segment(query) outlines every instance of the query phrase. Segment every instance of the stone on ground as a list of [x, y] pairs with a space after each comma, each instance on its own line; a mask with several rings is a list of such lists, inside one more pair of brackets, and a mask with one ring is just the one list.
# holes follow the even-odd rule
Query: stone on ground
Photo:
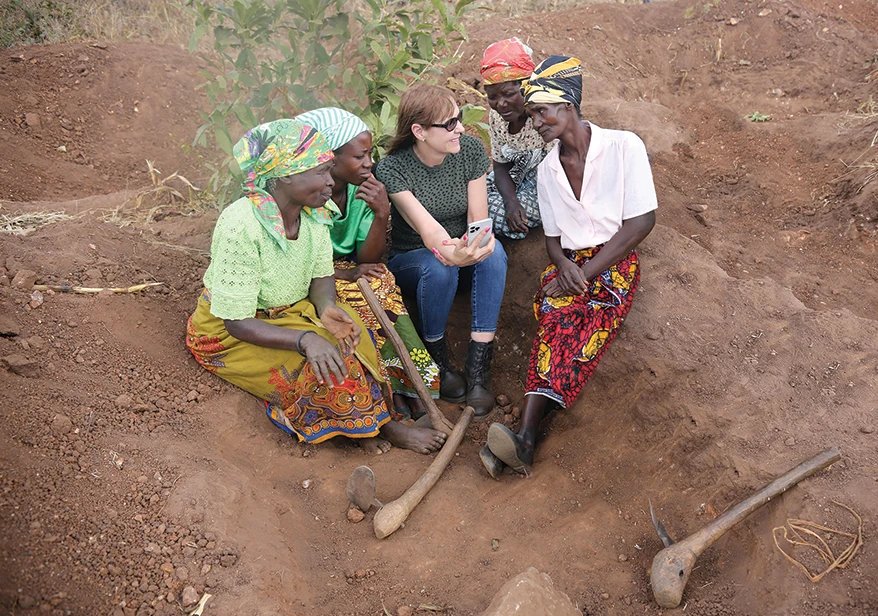
[[577, 610], [567, 595], [554, 587], [552, 580], [548, 575], [532, 567], [525, 572], [508, 581], [494, 597], [488, 608], [483, 612], [481, 616], [519, 616], [525, 614], [529, 616], [581, 616], [582, 612]]

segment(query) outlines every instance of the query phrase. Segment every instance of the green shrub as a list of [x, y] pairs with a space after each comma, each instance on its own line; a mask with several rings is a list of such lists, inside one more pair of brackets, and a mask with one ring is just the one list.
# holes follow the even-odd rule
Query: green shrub
[[[396, 112], [401, 94], [410, 83], [436, 75], [455, 56], [455, 45], [467, 38], [462, 18], [472, 7], [473, 0], [459, 0], [453, 5], [440, 0], [358, 0], [237, 0], [230, 4], [219, 4], [209, 0], [189, 0], [186, 5], [195, 13], [195, 28], [188, 47], [193, 53], [205, 36], [211, 35], [215, 54], [205, 55], [211, 69], [203, 72], [209, 104], [192, 145], [206, 146], [210, 136], [228, 157], [226, 164], [214, 169], [210, 188], [225, 198], [231, 183], [237, 180], [240, 172], [231, 157], [234, 136], [258, 124], [324, 106], [339, 106], [361, 117], [373, 132], [377, 158], [395, 130]], [[466, 109], [467, 118], [472, 122], [484, 119], [484, 110]]]

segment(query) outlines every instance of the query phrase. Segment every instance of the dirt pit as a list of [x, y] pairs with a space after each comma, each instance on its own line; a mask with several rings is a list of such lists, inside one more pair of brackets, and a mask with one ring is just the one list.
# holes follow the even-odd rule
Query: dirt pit
[[[257, 401], [198, 368], [184, 347], [185, 321], [195, 304], [216, 213], [163, 208], [147, 224], [133, 208], [133, 191], [149, 186], [146, 158], [164, 172], [196, 177], [200, 166], [182, 149], [197, 125], [197, 64], [179, 49], [142, 44], [46, 46], [4, 52], [0, 59], [1, 213], [65, 211], [72, 217], [22, 236], [0, 235], [0, 371], [4, 420], [0, 426], [0, 614], [179, 615], [182, 604], [209, 591], [208, 616], [421, 613], [479, 614], [504, 582], [532, 566], [547, 574], [584, 614], [859, 615], [878, 613], [872, 530], [878, 505], [878, 267], [876, 263], [877, 178], [872, 177], [878, 117], [864, 106], [875, 94], [878, 6], [866, 0], [828, 4], [813, 0], [754, 3], [732, 0], [710, 8], [669, 3], [594, 6], [518, 21], [493, 18], [473, 28], [461, 62], [448, 74], [472, 83], [483, 46], [512, 34], [528, 41], [539, 58], [554, 52], [578, 55], [588, 68], [583, 114], [600, 126], [635, 130], [647, 141], [659, 196], [659, 225], [642, 246], [643, 282], [626, 326], [576, 406], [546, 422], [533, 477], [490, 480], [477, 461], [488, 423], [474, 424], [450, 467], [401, 530], [382, 542], [373, 537], [370, 512], [359, 524], [348, 521], [345, 483], [354, 467], [368, 463], [376, 473], [380, 500], [394, 500], [418, 477], [431, 460], [399, 449], [371, 458], [347, 442], [300, 445], [270, 425]], [[834, 444], [844, 459], [765, 506], [701, 556], [678, 611], [661, 611], [652, 600], [647, 569], [660, 545], [649, 520], [649, 498], [673, 535], [684, 537], [786, 469]], [[495, 389], [519, 406], [534, 327], [529, 301], [546, 260], [541, 236], [506, 245], [511, 264], [494, 369]], [[850, 566], [813, 585], [774, 546], [771, 529], [797, 517], [851, 532], [857, 524], [833, 499], [862, 514], [866, 543]], [[42, 303], [8, 283], [24, 269], [39, 283], [121, 287], [155, 280], [166, 283], [138, 294], [85, 296], [45, 292]], [[455, 356], [463, 360], [468, 302], [460, 299], [452, 327]], [[773, 119], [760, 124], [744, 118], [757, 110]]]

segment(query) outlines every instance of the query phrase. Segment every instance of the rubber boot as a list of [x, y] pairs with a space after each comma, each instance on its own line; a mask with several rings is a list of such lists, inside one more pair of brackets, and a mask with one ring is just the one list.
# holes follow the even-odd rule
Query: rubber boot
[[495, 400], [490, 388], [491, 377], [490, 372], [493, 355], [493, 342], [477, 342], [470, 340], [468, 348], [466, 363], [466, 373], [467, 385], [466, 404], [474, 409], [474, 417], [483, 418], [492, 412]]
[[445, 337], [433, 342], [424, 341], [425, 347], [440, 370], [440, 399], [454, 403], [458, 403], [464, 401], [467, 396], [466, 384], [462, 376], [454, 370], [448, 358], [446, 341]]

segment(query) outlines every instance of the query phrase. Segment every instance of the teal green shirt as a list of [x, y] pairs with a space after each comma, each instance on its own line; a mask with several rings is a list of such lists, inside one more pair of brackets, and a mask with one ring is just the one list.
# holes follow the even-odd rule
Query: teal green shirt
[[204, 283], [211, 295], [211, 314], [221, 319], [238, 320], [253, 317], [257, 310], [292, 305], [307, 297], [312, 279], [333, 276], [334, 272], [329, 226], [317, 222], [304, 214], [300, 216], [300, 228], [297, 240], [285, 239], [286, 251], [282, 249], [260, 223], [249, 200], [245, 196], [227, 207], [221, 214], [216, 224], [211, 245], [211, 262], [204, 276]]
[[349, 183], [347, 193], [347, 202], [345, 215], [341, 217], [334, 217], [330, 235], [335, 259], [346, 257], [356, 253], [367, 237], [374, 220], [374, 213], [363, 200], [354, 197], [358, 187]]

